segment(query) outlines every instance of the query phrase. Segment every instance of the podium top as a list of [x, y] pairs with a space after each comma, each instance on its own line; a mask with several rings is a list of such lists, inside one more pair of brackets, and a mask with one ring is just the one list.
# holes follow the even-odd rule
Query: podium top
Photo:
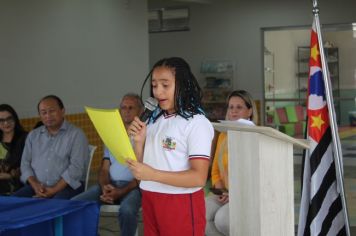
[[232, 124], [227, 124], [212, 122], [212, 124], [216, 130], [220, 131], [221, 132], [226, 132], [229, 130], [237, 131], [250, 132], [263, 134], [283, 141], [292, 143], [292, 144], [305, 149], [309, 149], [310, 148], [310, 144], [308, 140], [304, 139], [296, 139], [285, 134], [277, 130], [270, 127], [262, 126], [248, 126]]

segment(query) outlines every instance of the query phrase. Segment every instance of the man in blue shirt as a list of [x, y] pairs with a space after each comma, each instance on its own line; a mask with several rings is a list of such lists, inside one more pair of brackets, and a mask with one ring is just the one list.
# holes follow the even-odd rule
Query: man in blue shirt
[[[135, 235], [137, 225], [138, 213], [141, 206], [141, 195], [138, 187], [138, 183], [129, 170], [126, 165], [122, 165], [118, 162], [116, 160], [107, 148], [105, 148], [104, 155], [101, 165], [99, 175], [99, 184], [94, 186], [93, 186], [83, 193], [71, 199], [74, 200], [93, 200], [100, 201], [106, 204], [120, 204], [119, 216], [118, 214], [121, 235], [128, 236]], [[135, 116], [139, 116], [143, 110], [143, 106], [140, 98], [138, 95], [131, 93], [127, 93], [122, 99], [119, 110], [126, 129], [131, 123]]]
[[40, 100], [38, 104], [38, 110], [41, 120], [44, 125], [30, 132], [26, 140], [21, 162], [21, 179], [26, 185], [13, 194], [14, 196], [23, 197], [57, 198], [62, 199], [69, 199], [84, 190], [84, 184], [89, 158], [88, 140], [82, 130], [69, 123], [64, 119], [65, 113], [64, 105], [60, 98], [54, 95], [48, 95]]

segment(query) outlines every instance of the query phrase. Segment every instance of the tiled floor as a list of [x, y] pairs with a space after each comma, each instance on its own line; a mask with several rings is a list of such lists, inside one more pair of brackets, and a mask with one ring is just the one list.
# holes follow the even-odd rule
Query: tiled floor
[[[116, 236], [120, 235], [120, 231], [117, 218], [117, 214], [111, 213], [102, 213], [100, 217], [99, 226], [99, 235], [102, 236]], [[139, 220], [138, 230], [138, 234], [139, 236], [143, 235], [143, 225], [141, 220]]]
[[109, 214], [101, 214], [99, 224], [99, 235], [102, 236], [114, 236], [120, 235], [120, 232], [118, 223], [116, 215], [115, 215], [111, 213]]

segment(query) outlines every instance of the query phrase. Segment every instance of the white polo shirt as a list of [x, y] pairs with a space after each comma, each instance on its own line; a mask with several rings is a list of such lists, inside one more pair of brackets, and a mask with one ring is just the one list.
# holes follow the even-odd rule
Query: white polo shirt
[[[167, 171], [182, 171], [190, 169], [189, 159], [206, 159], [206, 162], [210, 160], [211, 143], [214, 135], [213, 127], [207, 118], [203, 115], [196, 115], [192, 118], [186, 119], [178, 115], [175, 114], [171, 115], [161, 115], [154, 124], [150, 123], [147, 127], [147, 132], [143, 160], [143, 162], [156, 169]], [[173, 194], [190, 193], [198, 191], [202, 187], [189, 188], [181, 187], [177, 187], [152, 181], [141, 181], [140, 188], [148, 191]]]

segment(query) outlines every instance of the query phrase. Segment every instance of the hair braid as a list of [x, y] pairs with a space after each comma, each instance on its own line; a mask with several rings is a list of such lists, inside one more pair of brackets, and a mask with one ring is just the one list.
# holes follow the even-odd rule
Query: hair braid
[[[172, 69], [175, 75], [175, 104], [174, 104], [177, 114], [187, 119], [192, 116], [198, 114], [204, 114], [201, 103], [202, 96], [202, 92], [200, 87], [195, 77], [191, 71], [189, 64], [183, 59], [178, 57], [172, 57], [170, 58], [165, 58], [158, 61], [153, 67], [151, 74], [151, 80], [152, 78], [152, 72], [155, 68], [162, 67], [166, 67]], [[154, 121], [161, 115], [163, 114], [163, 111], [155, 116]], [[151, 95], [153, 95], [152, 88], [151, 86]]]

